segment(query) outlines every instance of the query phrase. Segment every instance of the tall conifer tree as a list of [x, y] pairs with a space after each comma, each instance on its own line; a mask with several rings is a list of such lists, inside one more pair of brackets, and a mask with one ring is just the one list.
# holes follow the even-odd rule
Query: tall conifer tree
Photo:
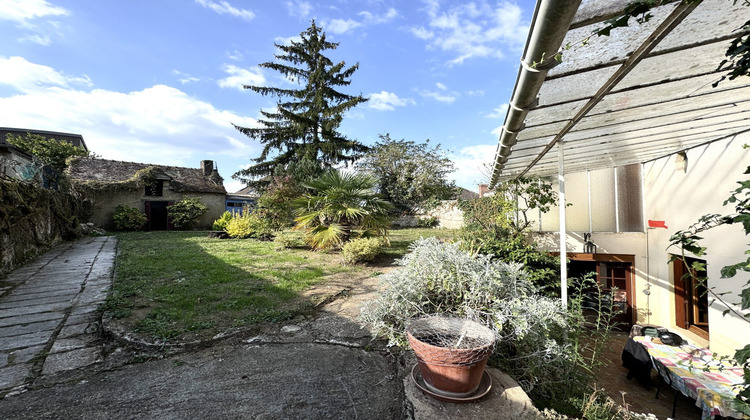
[[300, 34], [302, 41], [291, 41], [290, 45], [274, 44], [281, 52], [275, 55], [277, 61], [261, 63], [260, 67], [271, 69], [282, 74], [288, 79], [301, 85], [300, 89], [245, 85], [245, 87], [263, 95], [278, 97], [277, 108], [272, 111], [260, 110], [263, 118], [258, 121], [261, 127], [257, 128], [235, 126], [239, 131], [264, 145], [261, 155], [253, 160], [255, 164], [234, 174], [233, 178], [242, 180], [255, 189], [262, 188], [269, 180], [270, 175], [290, 172], [293, 176], [299, 172], [314, 176], [339, 163], [353, 162], [370, 149], [357, 141], [348, 138], [338, 131], [346, 111], [368, 100], [361, 95], [353, 96], [336, 91], [336, 87], [349, 85], [351, 76], [358, 68], [358, 63], [346, 69], [344, 60], [336, 64], [322, 54], [327, 50], [336, 49], [340, 44], [326, 41], [325, 33], [312, 20], [310, 27]]

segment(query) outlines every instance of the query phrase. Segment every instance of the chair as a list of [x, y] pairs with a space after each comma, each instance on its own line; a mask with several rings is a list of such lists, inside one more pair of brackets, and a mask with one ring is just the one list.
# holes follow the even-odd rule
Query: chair
[[665, 381], [674, 391], [673, 406], [671, 417], [674, 418], [675, 416], [678, 394], [682, 393], [678, 389], [672, 386], [672, 378], [668, 369], [660, 362], [652, 358], [653, 365], [659, 375], [659, 381], [657, 387], [655, 398], [658, 399], [660, 391], [661, 385]]

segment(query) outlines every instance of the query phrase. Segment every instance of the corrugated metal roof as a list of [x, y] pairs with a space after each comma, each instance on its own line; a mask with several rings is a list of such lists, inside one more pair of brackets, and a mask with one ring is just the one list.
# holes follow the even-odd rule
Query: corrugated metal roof
[[[639, 25], [632, 19], [629, 27], [613, 29], [610, 36], [597, 36], [592, 33], [628, 4], [617, 0], [593, 0], [582, 2], [562, 43], [571, 45], [570, 50], [564, 50], [562, 62], [547, 73], [534, 104], [528, 109], [522, 130], [518, 130], [507, 158], [501, 156], [502, 133], [495, 162], [492, 184], [527, 173], [545, 176], [558, 173], [558, 155], [553, 148], [558, 140], [563, 141], [565, 173], [570, 173], [649, 161], [709, 142], [729, 137], [750, 129], [750, 80], [746, 77], [723, 81], [715, 88], [711, 86], [728, 70], [716, 71], [730, 42], [738, 35], [738, 30], [750, 17], [750, 7], [727, 0], [706, 0], [696, 6], [675, 2], [655, 8], [649, 21]], [[581, 41], [588, 37], [590, 41], [584, 46]]]

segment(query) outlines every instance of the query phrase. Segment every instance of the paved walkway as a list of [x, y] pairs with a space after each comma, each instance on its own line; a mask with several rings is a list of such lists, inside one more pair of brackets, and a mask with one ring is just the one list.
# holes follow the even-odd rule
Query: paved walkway
[[117, 240], [111, 236], [87, 238], [59, 245], [32, 262], [10, 273], [6, 279], [0, 282], [0, 394], [16, 388], [21, 388], [39, 378], [77, 369], [101, 361], [101, 347], [99, 343], [97, 307], [104, 301], [111, 286]]

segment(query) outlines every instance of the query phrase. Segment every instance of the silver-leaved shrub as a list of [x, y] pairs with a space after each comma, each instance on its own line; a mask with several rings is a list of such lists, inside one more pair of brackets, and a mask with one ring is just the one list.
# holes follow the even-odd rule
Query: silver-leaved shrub
[[406, 346], [405, 326], [409, 319], [430, 314], [446, 314], [473, 319], [493, 328], [497, 332], [498, 340], [490, 363], [508, 372], [528, 392], [536, 389], [544, 394], [544, 398], [568, 397], [560, 394], [575, 389], [585, 389], [591, 368], [578, 352], [578, 340], [585, 330], [582, 316], [574, 311], [565, 310], [559, 298], [552, 298], [538, 294], [521, 265], [494, 260], [489, 256], [471, 254], [461, 250], [455, 243], [442, 243], [435, 238], [415, 240], [409, 252], [400, 262], [402, 266], [382, 277], [383, 289], [379, 298], [369, 302], [362, 308], [362, 318], [373, 326], [392, 345]]

